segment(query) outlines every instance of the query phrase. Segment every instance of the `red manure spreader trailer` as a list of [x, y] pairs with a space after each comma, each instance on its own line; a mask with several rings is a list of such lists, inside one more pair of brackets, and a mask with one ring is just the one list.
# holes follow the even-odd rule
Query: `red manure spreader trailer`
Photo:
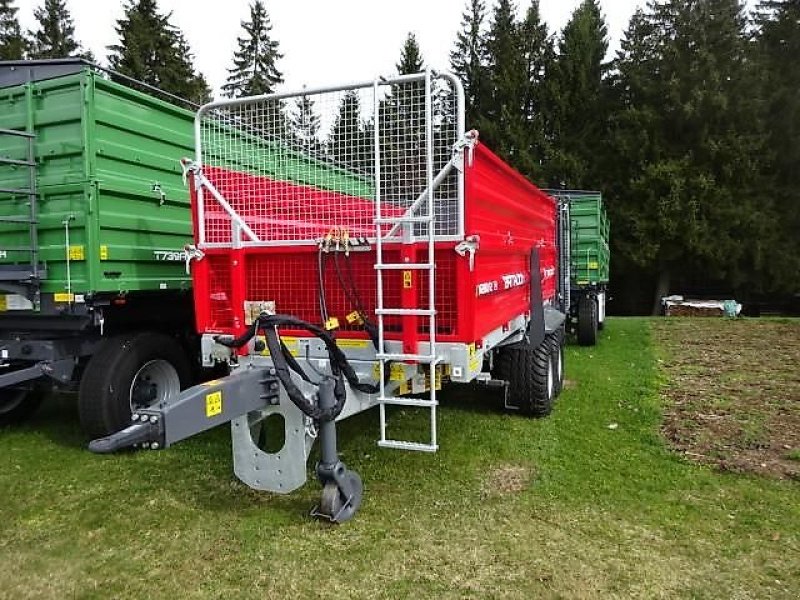
[[[558, 258], [557, 203], [492, 153], [473, 131], [465, 132], [462, 87], [453, 75], [429, 72], [353, 84], [217, 102], [201, 107], [196, 117], [196, 156], [183, 162], [191, 188], [195, 244], [187, 248], [204, 366], [227, 365], [231, 374], [186, 390], [148, 409], [136, 411], [128, 428], [90, 443], [94, 452], [111, 452], [129, 446], [161, 449], [211, 427], [231, 422], [235, 475], [255, 489], [287, 493], [306, 483], [306, 461], [317, 437], [321, 456], [315, 470], [324, 492], [313, 514], [338, 522], [352, 518], [361, 503], [363, 487], [359, 477], [339, 460], [335, 421], [378, 406], [381, 447], [434, 452], [437, 448], [437, 391], [450, 382], [482, 384], [502, 390], [507, 408], [531, 416], [547, 416], [563, 382], [564, 307], [562, 301], [565, 277]], [[393, 405], [429, 411], [430, 427], [423, 440], [407, 441], [392, 438]]]

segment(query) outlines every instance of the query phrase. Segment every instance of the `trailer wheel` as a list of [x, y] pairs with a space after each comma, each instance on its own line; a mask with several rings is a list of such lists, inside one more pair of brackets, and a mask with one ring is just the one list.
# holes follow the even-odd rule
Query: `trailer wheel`
[[565, 374], [564, 363], [564, 329], [559, 329], [548, 336], [551, 346], [555, 387], [554, 396], [558, 398], [563, 388]]
[[191, 369], [184, 350], [176, 340], [166, 335], [153, 332], [141, 332], [120, 335], [109, 339], [99, 347], [89, 362], [81, 380], [79, 392], [79, 412], [81, 424], [85, 433], [94, 438], [109, 435], [130, 425], [132, 412], [138, 408], [145, 408], [174, 398], [191, 382]]
[[578, 308], [578, 316], [577, 335], [578, 341], [581, 346], [591, 346], [596, 344], [598, 327], [598, 307], [594, 298], [589, 295], [584, 295], [580, 300]]
[[495, 365], [497, 378], [509, 382], [509, 400], [512, 405], [518, 407], [521, 413], [536, 417], [542, 417], [550, 414], [555, 394], [555, 379], [550, 341], [546, 339], [536, 348], [524, 345], [507, 346], [499, 350]]
[[0, 390], [0, 426], [14, 425], [22, 422], [33, 415], [40, 406], [45, 395], [41, 390], [33, 389], [34, 390], [13, 388]]

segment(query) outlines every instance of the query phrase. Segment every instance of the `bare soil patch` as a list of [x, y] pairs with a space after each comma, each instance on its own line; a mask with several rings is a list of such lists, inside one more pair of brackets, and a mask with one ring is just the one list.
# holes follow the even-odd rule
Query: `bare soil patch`
[[776, 320], [676, 319], [668, 318], [653, 324], [653, 334], [659, 350], [659, 364], [667, 380], [663, 393], [666, 401], [665, 417], [662, 431], [673, 447], [689, 459], [737, 472], [750, 472], [778, 478], [800, 479], [800, 320]]
[[503, 464], [490, 469], [483, 486], [483, 496], [503, 496], [521, 492], [527, 487], [532, 477], [532, 469], [519, 465], [507, 464]]

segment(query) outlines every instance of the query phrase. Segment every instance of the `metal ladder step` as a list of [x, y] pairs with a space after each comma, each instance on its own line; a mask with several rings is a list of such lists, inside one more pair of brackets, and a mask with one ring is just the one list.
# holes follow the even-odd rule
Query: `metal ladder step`
[[375, 315], [392, 316], [434, 316], [438, 313], [436, 310], [426, 309], [393, 308], [392, 308], [380, 308], [375, 310]]
[[433, 217], [429, 215], [423, 216], [413, 216], [391, 217], [383, 217], [374, 219], [374, 224], [394, 224], [417, 223], [429, 223], [433, 221]]
[[378, 440], [378, 446], [383, 448], [407, 450], [433, 453], [438, 450], [438, 444], [428, 444], [416, 442], [412, 442], [386, 439], [386, 440]]
[[377, 270], [428, 270], [435, 269], [435, 264], [429, 263], [378, 263], [373, 266]]
[[439, 402], [435, 400], [414, 398], [394, 397], [384, 397], [382, 396], [377, 398], [378, 402], [387, 405], [391, 405], [415, 407], [431, 407], [438, 406]]

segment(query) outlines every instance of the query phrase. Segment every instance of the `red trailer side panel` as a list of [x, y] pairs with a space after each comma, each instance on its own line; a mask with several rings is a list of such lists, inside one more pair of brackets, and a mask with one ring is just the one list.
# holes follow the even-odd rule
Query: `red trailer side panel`
[[471, 331], [463, 337], [477, 340], [521, 314], [529, 313], [530, 307], [530, 255], [533, 247], [539, 250], [541, 272], [535, 275], [541, 279], [543, 301], [547, 303], [554, 301], [556, 290], [556, 206], [554, 200], [536, 187], [482, 144], [475, 146], [472, 162], [465, 169], [465, 224], [466, 236], [479, 236], [479, 248], [475, 257], [475, 268], [470, 277], [472, 289], [462, 289], [462, 294], [472, 297], [472, 307], [466, 311], [474, 315]]

